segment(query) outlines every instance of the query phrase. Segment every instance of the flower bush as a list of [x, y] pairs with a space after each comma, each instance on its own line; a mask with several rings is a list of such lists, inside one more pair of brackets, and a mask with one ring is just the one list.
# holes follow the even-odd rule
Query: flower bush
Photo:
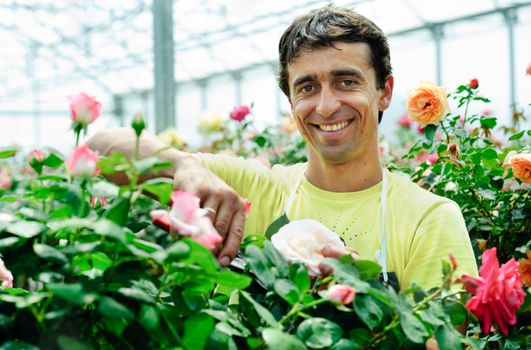
[[[245, 237], [241, 254], [231, 268], [221, 268], [209, 248], [214, 248], [220, 240], [193, 193], [172, 192], [172, 181], [159, 178], [140, 183], [141, 176], [172, 166], [154, 156], [129, 159], [117, 153], [104, 157], [78, 145], [81, 128], [74, 126], [76, 145], [68, 158], [53, 149], [36, 150], [23, 158], [16, 149], [0, 149], [0, 345], [9, 349], [146, 349], [150, 348], [217, 349], [373, 349], [422, 348], [428, 339], [434, 339], [441, 349], [513, 349], [529, 347], [529, 275], [530, 263], [528, 159], [530, 130], [519, 130], [518, 118], [509, 130], [508, 144], [501, 146], [494, 137], [496, 117], [467, 114], [470, 103], [489, 101], [479, 94], [478, 85], [462, 85], [451, 96], [464, 111], [448, 113], [442, 106], [423, 125], [421, 141], [416, 126], [402, 117], [400, 124], [400, 145], [384, 148], [382, 157], [389, 168], [402, 172], [427, 189], [455, 200], [461, 207], [479, 260], [482, 253], [480, 277], [454, 276], [459, 262], [452, 257], [441, 263], [443, 275], [440, 286], [427, 292], [416, 286], [399, 292], [379, 281], [380, 266], [370, 261], [353, 261], [349, 255], [339, 260], [324, 258], [318, 253], [324, 244], [343, 244], [329, 232], [309, 223], [309, 228], [297, 222], [273, 224], [266, 236], [277, 235], [272, 244], [265, 235]], [[293, 121], [287, 118], [278, 125], [256, 130], [251, 114], [239, 109], [236, 118], [227, 118], [211, 136], [213, 141], [205, 150], [231, 149], [235, 154], [267, 158], [271, 163], [304, 161], [304, 144], [293, 130]], [[285, 257], [291, 244], [290, 233], [317, 231], [310, 251], [299, 251]], [[332, 266], [334, 273], [325, 277], [308, 267], [308, 256]], [[118, 186], [102, 178], [122, 171], [130, 179], [128, 185]], [[132, 125], [138, 137], [146, 124], [138, 115]], [[431, 98], [447, 98], [438, 90]], [[457, 326], [466, 327], [465, 335], [457, 332]], [[406, 155], [395, 153], [401, 147]]]

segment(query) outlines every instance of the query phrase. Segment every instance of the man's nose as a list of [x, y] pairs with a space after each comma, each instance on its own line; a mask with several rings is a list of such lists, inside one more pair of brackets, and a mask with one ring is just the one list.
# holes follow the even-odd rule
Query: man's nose
[[341, 104], [338, 98], [332, 89], [328, 88], [322, 88], [316, 108], [317, 113], [324, 117], [329, 117], [333, 115], [339, 108]]

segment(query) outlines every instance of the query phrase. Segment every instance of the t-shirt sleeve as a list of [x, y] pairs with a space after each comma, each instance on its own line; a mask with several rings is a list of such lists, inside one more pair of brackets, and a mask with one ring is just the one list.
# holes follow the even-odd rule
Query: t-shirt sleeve
[[415, 283], [426, 289], [442, 285], [442, 260], [448, 260], [450, 253], [454, 256], [458, 265], [455, 277], [461, 276], [464, 272], [477, 277], [477, 266], [470, 240], [462, 214], [456, 203], [449, 201], [445, 201], [435, 205], [427, 211], [421, 219], [415, 232], [410, 251], [408, 262], [405, 269], [401, 288], [405, 289]]

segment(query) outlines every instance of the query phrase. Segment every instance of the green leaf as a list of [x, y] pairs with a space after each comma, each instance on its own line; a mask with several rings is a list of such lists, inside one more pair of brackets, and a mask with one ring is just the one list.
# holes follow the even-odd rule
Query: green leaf
[[124, 227], [127, 222], [130, 205], [130, 201], [129, 198], [119, 198], [111, 207], [104, 212], [103, 217], [113, 222], [122, 227]]
[[275, 292], [290, 304], [292, 305], [299, 301], [300, 297], [297, 287], [293, 283], [293, 282], [287, 279], [276, 279], [274, 283], [274, 288]]
[[429, 334], [422, 322], [412, 313], [408, 310], [403, 309], [399, 311], [400, 325], [405, 334], [407, 338], [413, 342], [418, 344], [423, 343]]
[[204, 349], [207, 340], [211, 333], [214, 329], [214, 321], [212, 317], [204, 313], [198, 313], [188, 318], [184, 323], [184, 335], [182, 340], [183, 344], [186, 349]]
[[309, 348], [318, 349], [329, 348], [334, 343], [340, 339], [343, 333], [341, 327], [335, 323], [325, 318], [309, 318], [302, 322], [298, 327], [296, 333], [298, 338], [304, 341], [304, 342]]
[[266, 138], [260, 135], [258, 135], [254, 137], [253, 140], [260, 148], [264, 148], [264, 145], [265, 147], [267, 141]]
[[311, 285], [311, 281], [309, 277], [308, 272], [303, 264], [299, 263], [294, 263], [290, 265], [290, 277], [295, 285], [298, 289], [301, 295], [306, 293], [310, 289]]
[[218, 292], [226, 295], [230, 295], [233, 290], [238, 289], [244, 289], [248, 287], [252, 282], [252, 278], [246, 275], [235, 272], [228, 270], [223, 270], [210, 276], [218, 285]]
[[50, 246], [43, 244], [36, 244], [33, 246], [34, 252], [35, 250], [36, 255], [46, 260], [49, 260], [57, 262], [63, 264], [67, 264], [68, 260], [66, 256], [60, 251]]
[[48, 288], [52, 291], [54, 295], [69, 302], [73, 304], [80, 305], [88, 304], [92, 303], [96, 300], [97, 296], [95, 293], [87, 292], [83, 291], [83, 286], [79, 284], [70, 284], [72, 285], [64, 284], [48, 284]]
[[514, 141], [519, 139], [524, 136], [525, 130], [518, 132], [514, 134], [507, 139], [510, 141]]
[[28, 343], [15, 340], [16, 341], [8, 341], [0, 345], [0, 350], [39, 350], [39, 348], [33, 345]]
[[426, 139], [432, 142], [437, 129], [437, 125], [429, 124], [424, 127]]
[[286, 261], [269, 240], [264, 241], [264, 252], [269, 261], [276, 270], [277, 277], [289, 277], [289, 266]]
[[41, 224], [33, 221], [19, 221], [12, 223], [7, 226], [6, 231], [18, 236], [25, 238], [31, 238], [37, 235], [42, 231], [43, 227]]
[[435, 329], [435, 337], [440, 349], [451, 350], [460, 350], [464, 348], [459, 337], [459, 333], [455, 329], [451, 328], [446, 325], [442, 325]]
[[173, 183], [171, 179], [163, 178], [154, 178], [156, 179], [151, 179], [147, 181], [142, 184], [142, 188], [143, 190], [156, 196], [159, 202], [165, 204], [169, 203], [172, 192], [173, 187]]
[[12, 203], [16, 202], [19, 198], [18, 196], [12, 195], [9, 196], [7, 195], [0, 197], [0, 202], [11, 203]]
[[2, 250], [6, 248], [11, 247], [18, 243], [22, 238], [16, 237], [8, 237], [6, 238], [0, 239], [0, 250]]
[[153, 167], [160, 161], [158, 157], [150, 156], [152, 157], [147, 157], [134, 162], [134, 164], [139, 174], [139, 175], [143, 175], [147, 173], [152, 170]]
[[273, 286], [275, 279], [275, 275], [271, 269], [271, 265], [269, 261], [263, 251], [256, 247], [251, 245], [247, 248], [245, 252], [246, 260], [251, 268], [251, 271], [255, 274], [257, 278], [268, 286]]
[[498, 155], [495, 149], [491, 148], [485, 148], [481, 153], [481, 155], [482, 159], [486, 160], [490, 160], [497, 159], [498, 157]]
[[257, 313], [264, 322], [269, 326], [275, 328], [281, 329], [281, 325], [275, 318], [271, 312], [263, 306], [254, 300], [249, 293], [244, 291], [240, 291], [240, 296], [249, 302], [254, 308]]
[[495, 117], [481, 117], [480, 122], [481, 127], [491, 129], [495, 127], [497, 123], [497, 118]]
[[357, 293], [366, 293], [370, 290], [370, 286], [367, 282], [363, 281], [359, 278], [359, 274], [357, 270], [354, 266], [345, 264], [336, 259], [329, 258], [325, 258], [324, 263], [332, 267], [334, 270], [333, 274], [336, 278], [339, 283], [345, 284], [349, 285], [355, 289]]
[[478, 191], [478, 192], [481, 196], [482, 197], [489, 200], [495, 200], [496, 198], [496, 192], [493, 191], [488, 189]]
[[359, 260], [355, 262], [355, 266], [360, 274], [360, 278], [363, 280], [372, 279], [377, 279], [381, 271], [381, 267], [378, 263], [368, 260]]
[[146, 330], [151, 331], [158, 329], [160, 324], [159, 319], [159, 315], [156, 308], [150, 305], [142, 304], [140, 307], [139, 315], [138, 318], [139, 322]]
[[284, 212], [284, 214], [271, 223], [269, 227], [266, 230], [266, 231], [265, 235], [267, 239], [271, 239], [272, 235], [273, 235], [278, 232], [279, 229], [290, 222], [286, 214]]
[[384, 314], [382, 310], [378, 304], [375, 300], [374, 297], [369, 294], [357, 294], [354, 300], [354, 308], [359, 318], [372, 330], [379, 326], [383, 318]]
[[186, 257], [181, 260], [182, 263], [195, 264], [199, 265], [205, 272], [209, 273], [213, 273], [219, 271], [219, 264], [210, 251], [201, 244], [190, 238], [186, 238], [182, 240], [189, 246], [190, 250], [190, 254]]
[[355, 341], [354, 340], [342, 338], [342, 339], [333, 344], [334, 345], [328, 349], [330, 350], [362, 350], [363, 346]]
[[155, 299], [143, 290], [136, 288], [122, 287], [117, 290], [118, 293], [126, 297], [142, 302], [147, 303], [151, 303], [155, 302]]
[[456, 326], [462, 325], [467, 319], [467, 311], [463, 305], [457, 302], [451, 306], [450, 311], [450, 318], [453, 325]]
[[100, 181], [90, 185], [89, 190], [92, 195], [98, 197], [103, 197], [107, 199], [117, 197], [119, 192], [119, 187], [112, 183], [105, 181]]
[[2, 148], [4, 149], [0, 149], [0, 159], [8, 158], [12, 157], [16, 154], [18, 150], [16, 149], [8, 149]]
[[177, 241], [167, 248], [166, 249], [166, 262], [178, 261], [184, 258], [188, 257], [188, 256], [190, 252], [190, 247], [185, 243], [181, 241]]
[[280, 330], [271, 328], [267, 328], [262, 331], [262, 336], [267, 345], [269, 349], [274, 350], [305, 350], [306, 348], [304, 344], [297, 338], [292, 335], [285, 333]]
[[122, 318], [126, 320], [133, 320], [134, 316], [133, 312], [127, 307], [120, 303], [114, 299], [106, 296], [100, 296], [98, 299], [98, 309], [100, 313], [106, 316], [113, 318]]
[[52, 168], [57, 168], [63, 164], [64, 163], [64, 159], [58, 154], [50, 152], [48, 156], [43, 160], [42, 164], [45, 166]]
[[93, 349], [92, 347], [87, 344], [82, 343], [79, 341], [71, 337], [63, 335], [59, 335], [57, 339], [57, 345], [58, 343], [60, 349], [63, 350], [88, 350]]

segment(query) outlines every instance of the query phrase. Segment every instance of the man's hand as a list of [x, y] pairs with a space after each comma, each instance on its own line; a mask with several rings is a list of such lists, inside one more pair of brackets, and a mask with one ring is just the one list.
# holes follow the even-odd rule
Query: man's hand
[[223, 241], [221, 249], [217, 254], [219, 262], [224, 266], [228, 266], [235, 257], [239, 249], [244, 232], [245, 204], [244, 200], [230, 187], [216, 175], [200, 165], [194, 159], [187, 162], [181, 161], [175, 172], [174, 179], [174, 188], [195, 193], [200, 199], [201, 207], [208, 210], [208, 216], [212, 221], [219, 234], [223, 237]]
[[[352, 248], [348, 247], [339, 247], [328, 245], [321, 250], [321, 254], [325, 257], [338, 259], [346, 255], [351, 255], [354, 260], [361, 260], [361, 258], [356, 250]], [[333, 268], [322, 261], [319, 265], [319, 269], [321, 270], [321, 274], [325, 276], [329, 275], [333, 273]]]

